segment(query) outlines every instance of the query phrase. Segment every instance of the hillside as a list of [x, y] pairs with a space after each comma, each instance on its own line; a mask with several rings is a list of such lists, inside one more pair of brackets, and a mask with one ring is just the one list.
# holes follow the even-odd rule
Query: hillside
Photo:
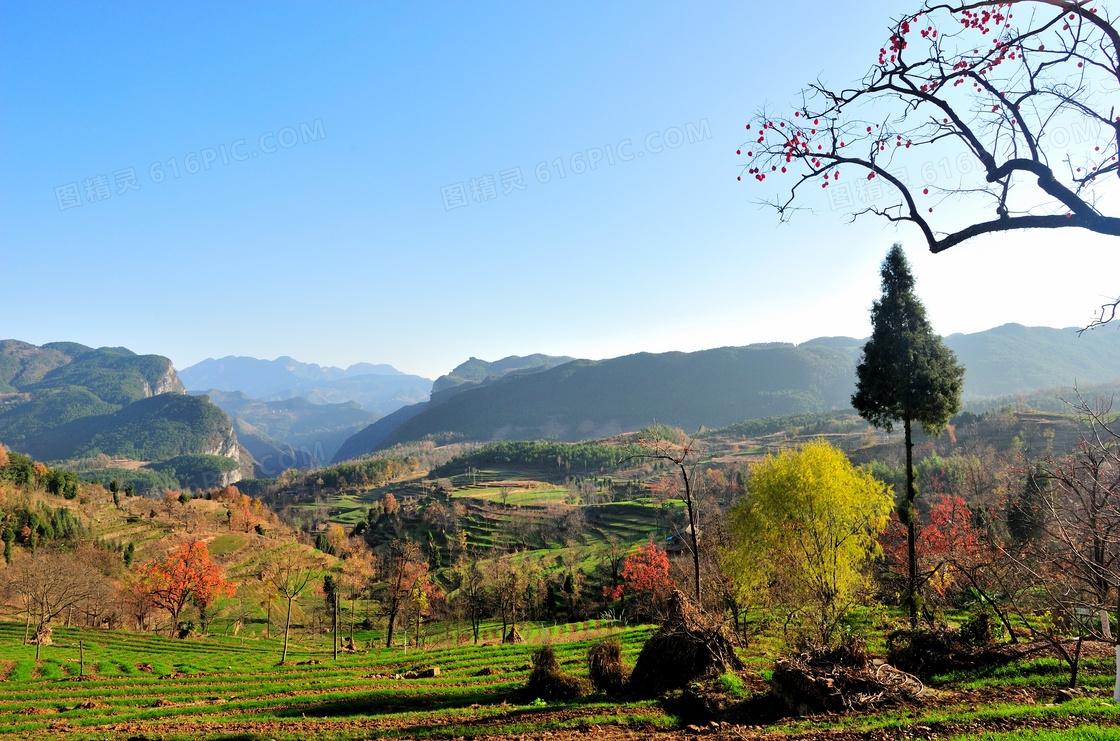
[[39, 347], [15, 340], [2, 340], [0, 344], [0, 393], [22, 393], [40, 396], [45, 392], [61, 390], [70, 387], [84, 387], [105, 402], [121, 406], [146, 397], [169, 392], [184, 392], [184, 386], [177, 376], [169, 359], [155, 355], [138, 355], [124, 348], [106, 348], [94, 349], [75, 343], [52, 343]]
[[[332, 404], [314, 403], [300, 396], [271, 402], [253, 399], [241, 392], [225, 392], [215, 389], [206, 392], [211, 401], [232, 417], [243, 423], [238, 429], [238, 436], [253, 437], [254, 443], [267, 442], [282, 450], [289, 448], [302, 452], [309, 460], [299, 467], [322, 465], [330, 461], [346, 439], [380, 418], [379, 414], [364, 409], [355, 401]], [[254, 453], [254, 457], [263, 464], [263, 457]]]
[[946, 344], [955, 351], [967, 369], [964, 390], [966, 400], [1065, 386], [1104, 383], [1120, 378], [1120, 334], [1107, 328], [1078, 335], [1076, 328], [1027, 327], [1017, 324], [1007, 324], [987, 331], [968, 335], [956, 334], [945, 337]]
[[[847, 337], [820, 337], [797, 346], [775, 343], [692, 353], [642, 354], [600, 362], [576, 361], [530, 375], [487, 376], [489, 364], [473, 359], [437, 381], [431, 403], [405, 408], [360, 431], [341, 446], [334, 461], [356, 457], [393, 444], [432, 436], [438, 440], [544, 439], [579, 440], [636, 429], [655, 421], [691, 428], [721, 426], [754, 418], [846, 407], [854, 384], [854, 368], [865, 341]], [[1106, 383], [1120, 377], [1120, 334], [1104, 331], [1079, 335], [1073, 330], [1008, 324], [981, 333], [952, 335], [944, 339], [966, 367], [964, 399], [970, 401], [1064, 386]], [[713, 353], [726, 355], [724, 362], [715, 362]]]
[[345, 368], [304, 363], [285, 356], [270, 361], [255, 358], [230, 356], [220, 359], [208, 359], [184, 369], [178, 373], [188, 388], [194, 390], [215, 389], [226, 392], [242, 392], [252, 399], [281, 400], [302, 397], [318, 404], [341, 403], [353, 400], [369, 411], [385, 414], [406, 405], [426, 400], [432, 384], [430, 379], [402, 373], [391, 366], [382, 364], [358, 363]]
[[[955, 352], [966, 369], [963, 397], [969, 401], [1062, 386], [1104, 383], [1120, 378], [1120, 335], [1106, 330], [1078, 334], [1077, 328], [1031, 327], [1010, 323], [986, 331], [969, 334], [952, 334], [944, 338], [946, 345]], [[822, 337], [807, 342], [800, 346], [828, 347], [842, 351], [858, 359], [865, 341], [846, 337]]]
[[690, 353], [637, 354], [604, 361], [579, 360], [529, 375], [513, 374], [488, 385], [461, 391], [440, 404], [430, 406], [392, 432], [380, 446], [432, 436], [471, 440], [510, 439], [549, 439], [573, 441], [640, 429], [654, 421], [694, 430], [702, 425], [721, 426], [752, 417], [829, 409], [847, 403], [854, 366], [853, 360], [843, 353], [825, 348], [800, 348], [785, 346], [726, 348]]
[[0, 441], [14, 450], [48, 461], [88, 461], [100, 456], [154, 462], [187, 456], [220, 456], [226, 461], [195, 460], [190, 467], [192, 474], [204, 471], [225, 482], [253, 473], [251, 456], [239, 446], [229, 417], [205, 397], [188, 397], [169, 359], [155, 355], [138, 355], [124, 348], [91, 348], [75, 343], [52, 343], [40, 347], [13, 340], [0, 341]]
[[356, 458], [369, 452], [378, 449], [382, 442], [392, 434], [400, 425], [416, 416], [425, 410], [431, 402], [420, 402], [402, 408], [388, 414], [372, 424], [364, 428], [345, 440], [336, 452], [331, 462], [336, 463]]
[[574, 359], [567, 356], [550, 356], [539, 353], [527, 356], [510, 356], [491, 362], [472, 357], [455, 368], [448, 374], [439, 377], [432, 385], [432, 395], [457, 387], [483, 385], [494, 381], [511, 373], [525, 371], [533, 372], [548, 369], [569, 362]]

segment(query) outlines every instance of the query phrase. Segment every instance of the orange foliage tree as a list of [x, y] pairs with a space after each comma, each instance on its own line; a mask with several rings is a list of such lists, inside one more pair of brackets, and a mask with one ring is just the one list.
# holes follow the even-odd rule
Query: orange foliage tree
[[203, 541], [185, 544], [171, 553], [164, 562], [149, 562], [140, 568], [141, 588], [150, 595], [152, 604], [169, 612], [173, 618], [171, 632], [173, 636], [178, 626], [178, 617], [185, 606], [190, 602], [205, 608], [223, 595], [232, 596], [235, 592], [233, 585], [223, 580], [220, 568], [211, 561], [207, 546]]

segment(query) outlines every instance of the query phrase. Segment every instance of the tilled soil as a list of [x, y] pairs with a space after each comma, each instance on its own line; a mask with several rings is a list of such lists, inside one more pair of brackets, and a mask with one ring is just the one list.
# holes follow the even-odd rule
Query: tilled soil
[[[197, 722], [178, 720], [156, 723], [108, 724], [94, 728], [80, 728], [57, 722], [34, 736], [69, 739], [128, 739], [132, 741], [153, 741], [164, 738], [265, 739], [281, 736], [313, 739], [320, 735], [356, 738], [376, 738], [389, 733], [398, 738], [411, 738], [411, 733], [430, 738], [434, 733], [443, 738], [458, 739], [457, 728], [469, 728], [468, 736], [475, 741], [543, 741], [649, 739], [659, 740], [698, 739], [749, 741], [885, 741], [899, 739], [945, 739], [965, 733], [1002, 732], [1028, 729], [1059, 730], [1090, 722], [1104, 726], [1120, 727], [1120, 719], [1095, 718], [1090, 721], [1073, 716], [1038, 718], [989, 718], [963, 722], [918, 723], [902, 729], [853, 731], [844, 729], [794, 730], [781, 726], [758, 726], [725, 722], [689, 726], [674, 730], [657, 730], [650, 722], [631, 725], [595, 724], [591, 719], [604, 716], [604, 707], [550, 710], [511, 707], [508, 711], [472, 719], [455, 716], [445, 719], [405, 719], [386, 717], [338, 720], [240, 721], [235, 718]], [[512, 725], [545, 726], [560, 723], [572, 726], [564, 729], [509, 733], [502, 730]]]

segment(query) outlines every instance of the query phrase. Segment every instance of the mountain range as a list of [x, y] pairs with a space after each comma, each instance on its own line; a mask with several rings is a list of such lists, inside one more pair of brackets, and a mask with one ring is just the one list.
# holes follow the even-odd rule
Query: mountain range
[[345, 369], [299, 362], [286, 355], [271, 361], [248, 357], [228, 356], [220, 359], [208, 359], [179, 371], [179, 377], [192, 393], [201, 393], [208, 389], [230, 392], [241, 392], [250, 398], [265, 401], [285, 400], [301, 397], [316, 404], [327, 404], [354, 401], [366, 409], [383, 415], [407, 405], [427, 400], [432, 384], [430, 379], [401, 372], [387, 364], [356, 363]]
[[[365, 428], [343, 444], [334, 460], [341, 461], [400, 443], [426, 439], [441, 441], [487, 441], [503, 439], [549, 439], [572, 441], [636, 430], [653, 422], [677, 425], [687, 430], [728, 425], [746, 419], [847, 407], [855, 383], [854, 371], [865, 341], [847, 337], [822, 337], [800, 344], [772, 343], [687, 353], [644, 353], [600, 361], [576, 360], [552, 367], [547, 364], [477, 383], [447, 384], [426, 403], [400, 409]], [[944, 340], [966, 367], [964, 401], [1057, 387], [1108, 382], [1120, 377], [1120, 334], [1106, 330], [1079, 334], [1074, 330], [1008, 324], [984, 332], [948, 335]], [[454, 372], [442, 378], [464, 377]]]
[[[799, 344], [769, 343], [692, 352], [644, 353], [597, 361], [545, 355], [513, 356], [492, 362], [471, 358], [432, 383], [384, 365], [359, 364], [344, 370], [281, 358], [272, 362], [240, 357], [206, 361], [182, 372], [194, 384], [216, 382], [197, 395], [186, 395], [183, 381], [165, 356], [136, 354], [124, 348], [91, 348], [75, 343], [49, 343], [41, 347], [14, 340], [0, 341], [0, 443], [45, 461], [88, 461], [99, 455], [140, 461], [165, 480], [232, 480], [241, 475], [274, 476], [287, 468], [311, 468], [356, 457], [400, 443], [520, 439], [583, 440], [635, 430], [656, 422], [691, 430], [724, 426], [755, 418], [847, 408], [854, 385], [854, 371], [864, 340], [846, 337], [823, 337]], [[1010, 324], [983, 332], [951, 335], [944, 339], [965, 366], [965, 402], [1064, 386], [1109, 383], [1120, 377], [1120, 334], [1106, 329], [1090, 333]], [[346, 398], [378, 388], [378, 401]], [[388, 402], [386, 414], [369, 407]]]

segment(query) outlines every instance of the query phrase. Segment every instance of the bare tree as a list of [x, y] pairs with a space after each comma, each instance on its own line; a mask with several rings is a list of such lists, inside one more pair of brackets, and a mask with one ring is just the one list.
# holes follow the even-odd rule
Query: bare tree
[[620, 461], [620, 464], [635, 459], [647, 459], [665, 461], [676, 467], [682, 481], [684, 498], [689, 519], [689, 540], [681, 539], [689, 549], [693, 557], [694, 573], [694, 596], [697, 607], [702, 609], [699, 525], [695, 487], [698, 482], [696, 476], [696, 464], [699, 458], [699, 442], [696, 436], [690, 436], [678, 429], [669, 434], [664, 434], [663, 427], [655, 426], [652, 437], [639, 437], [639, 446], [642, 451]]
[[363, 543], [348, 551], [342, 566], [341, 585], [345, 590], [351, 605], [349, 634], [351, 645], [353, 644], [354, 629], [356, 617], [356, 600], [360, 598], [367, 593], [376, 575], [376, 567], [373, 555]]
[[[1049, 473], [1052, 485], [1044, 493], [1042, 500], [1046, 516], [1044, 528], [1048, 536], [1043, 561], [1052, 565], [1059, 579], [1049, 587], [1055, 603], [1061, 607], [1065, 619], [1078, 635], [1114, 643], [1120, 669], [1120, 642], [1111, 630], [1110, 612], [1120, 621], [1120, 447], [1120, 431], [1110, 425], [1111, 400], [1095, 408], [1079, 396], [1075, 408], [1086, 424], [1085, 434], [1075, 453], [1050, 464]], [[1120, 675], [1118, 671], [1113, 700], [1120, 703]], [[1074, 673], [1070, 686], [1077, 680]]]
[[427, 566], [420, 546], [412, 541], [401, 539], [394, 539], [380, 559], [380, 572], [382, 576], [381, 602], [383, 611], [388, 620], [386, 642], [386, 647], [391, 647], [396, 621], [413, 588], [421, 565]]
[[[1081, 228], [1104, 235], [1120, 236], [1120, 219], [1098, 210], [1098, 184], [1116, 173], [1120, 124], [1113, 97], [1120, 78], [1120, 38], [1108, 11], [1083, 0], [931, 1], [894, 22], [876, 63], [857, 84], [844, 89], [818, 81], [807, 86], [791, 115], [774, 116], [763, 110], [746, 126], [750, 137], [739, 152], [748, 158], [741, 174], [767, 186], [771, 178], [785, 176], [791, 185], [766, 202], [785, 220], [806, 206], [807, 189], [848, 187], [838, 180], [870, 181], [884, 199], [853, 212], [852, 218], [865, 214], [916, 226], [933, 253], [982, 235], [1020, 229]], [[939, 204], [961, 201], [968, 210], [946, 209], [943, 217]]]
[[262, 564], [261, 579], [269, 584], [278, 596], [286, 602], [283, 651], [280, 663], [285, 663], [287, 655], [293, 606], [295, 601], [315, 579], [324, 567], [322, 561], [317, 555], [299, 548], [292, 547], [284, 550], [279, 555], [274, 555]]
[[38, 661], [41, 646], [50, 643], [50, 623], [54, 618], [84, 602], [100, 579], [100, 575], [85, 562], [71, 558], [69, 554], [55, 550], [40, 549], [34, 558], [23, 560], [4, 574], [10, 578], [11, 591], [22, 596], [27, 615], [24, 635], [33, 620], [38, 625], [35, 632], [36, 656]]
[[454, 569], [457, 577], [458, 587], [454, 595], [454, 605], [459, 612], [466, 615], [470, 624], [474, 643], [478, 645], [481, 622], [486, 615], [486, 609], [489, 597], [486, 582], [486, 575], [482, 568], [477, 554], [472, 553], [469, 558], [461, 560]]

